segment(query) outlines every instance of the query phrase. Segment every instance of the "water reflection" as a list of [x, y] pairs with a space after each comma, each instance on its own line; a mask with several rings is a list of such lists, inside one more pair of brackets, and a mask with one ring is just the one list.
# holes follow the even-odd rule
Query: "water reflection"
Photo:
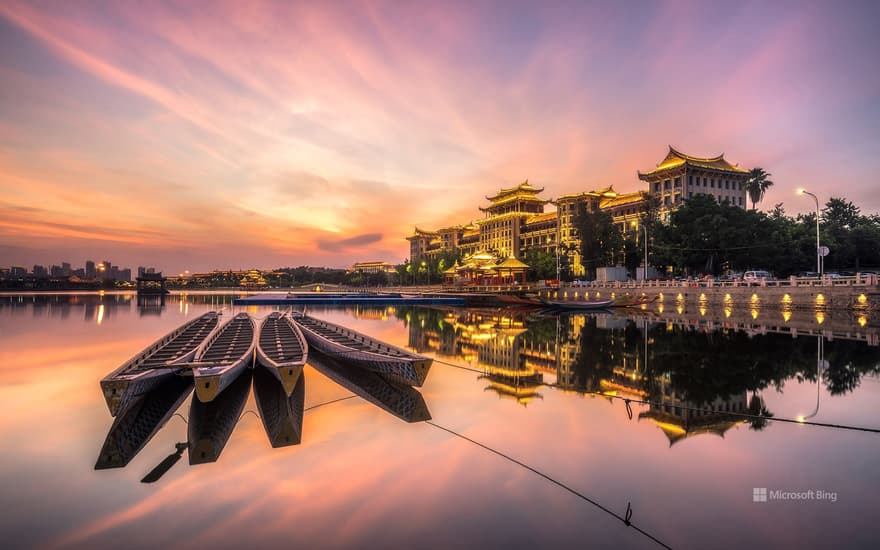
[[190, 407], [188, 426], [188, 441], [189, 461], [191, 465], [215, 462], [222, 452], [242, 414], [251, 384], [252, 373], [251, 369], [244, 369], [241, 375], [212, 401], [205, 403], [193, 395]]
[[[722, 436], [731, 428], [745, 423], [752, 430], [762, 430], [774, 413], [768, 409], [761, 392], [781, 388], [787, 380], [806, 381], [825, 386], [831, 395], [841, 395], [855, 390], [864, 376], [880, 374], [877, 347], [865, 345], [864, 335], [852, 334], [852, 340], [836, 339], [827, 343], [822, 334], [792, 338], [792, 332], [778, 333], [764, 329], [745, 331], [710, 322], [683, 322], [678, 319], [661, 320], [637, 313], [625, 314], [591, 313], [537, 316], [528, 311], [455, 309], [398, 310], [397, 314], [407, 322], [409, 346], [421, 353], [432, 352], [455, 361], [468, 363], [483, 373], [478, 377], [491, 383], [486, 389], [524, 405], [541, 396], [538, 390], [547, 385], [566, 391], [593, 395], [598, 394], [650, 404], [637, 418], [652, 421], [665, 433], [671, 445], [689, 436], [710, 433]], [[819, 364], [826, 367], [816, 369], [816, 346]]]
[[270, 444], [274, 448], [297, 445], [301, 442], [305, 392], [305, 376], [300, 374], [292, 392], [288, 395], [281, 381], [266, 368], [261, 365], [257, 365], [254, 370], [254, 393], [260, 417]]
[[116, 416], [102, 447], [95, 469], [121, 468], [127, 465], [165, 424], [193, 389], [192, 379], [180, 377], [173, 377], [150, 392], [136, 397], [123, 413]]
[[312, 350], [309, 355], [309, 364], [325, 376], [369, 402], [407, 422], [419, 422], [431, 419], [425, 400], [419, 391], [410, 386], [399, 384], [379, 374], [353, 366], [316, 351]]

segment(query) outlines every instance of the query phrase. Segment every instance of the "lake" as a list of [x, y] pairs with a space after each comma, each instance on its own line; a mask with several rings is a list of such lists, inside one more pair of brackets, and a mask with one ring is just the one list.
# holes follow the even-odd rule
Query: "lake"
[[[0, 396], [8, 411], [0, 421], [4, 450], [0, 464], [0, 533], [5, 547], [181, 547], [438, 548], [613, 547], [617, 548], [874, 547], [880, 535], [876, 512], [880, 507], [880, 352], [875, 321], [853, 322], [850, 330], [784, 332], [787, 319], [749, 328], [700, 321], [714, 312], [677, 312], [671, 318], [656, 310], [562, 315], [534, 310], [390, 307], [311, 308], [308, 313], [435, 358], [425, 385], [392, 402], [351, 378], [343, 384], [324, 368], [305, 367], [302, 443], [273, 449], [262, 425], [249, 378], [241, 383], [242, 413], [234, 412], [234, 429], [216, 461], [192, 464], [185, 450], [192, 397], [186, 387], [168, 401], [168, 420], [124, 466], [95, 469], [112, 423], [98, 380], [152, 342], [200, 313], [218, 309], [225, 319], [242, 310], [263, 319], [274, 307], [234, 307], [232, 294], [169, 295], [162, 303], [139, 304], [133, 294], [0, 295]], [[141, 480], [163, 463], [168, 469], [149, 484]]]

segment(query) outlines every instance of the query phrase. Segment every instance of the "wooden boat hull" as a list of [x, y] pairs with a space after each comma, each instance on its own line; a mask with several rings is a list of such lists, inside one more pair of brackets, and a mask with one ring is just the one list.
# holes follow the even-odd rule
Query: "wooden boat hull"
[[410, 423], [430, 420], [431, 416], [422, 394], [411, 386], [397, 383], [378, 374], [355, 367], [344, 362], [319, 353], [313, 353], [309, 363], [322, 374], [367, 401], [403, 420]]
[[124, 467], [133, 459], [172, 416], [192, 390], [192, 380], [172, 375], [170, 378], [150, 392], [133, 398], [131, 405], [115, 418], [106, 437], [95, 466], [96, 470]]
[[188, 427], [188, 441], [189, 463], [192, 465], [217, 461], [241, 415], [245, 405], [251, 384], [251, 371], [245, 368], [231, 383], [226, 391], [210, 402], [203, 402], [194, 396], [190, 409]]
[[188, 364], [192, 371], [197, 399], [205, 403], [211, 402], [239, 376], [242, 371], [253, 364], [257, 338], [258, 334], [253, 319], [248, 315], [243, 313], [237, 315], [205, 341], [196, 355], [196, 361]]
[[290, 396], [296, 387], [308, 358], [308, 344], [297, 324], [289, 318], [274, 311], [261, 325], [256, 351], [256, 361], [268, 369], [281, 383], [287, 395]]
[[261, 365], [254, 368], [254, 378], [253, 383], [255, 399], [266, 434], [272, 447], [276, 448], [300, 444], [302, 437], [302, 428], [304, 409], [305, 383], [305, 376], [299, 377], [292, 392], [288, 394], [285, 388], [273, 374], [271, 370]]
[[[105, 400], [112, 416], [116, 415], [130, 404], [133, 398], [150, 392], [184, 368], [176, 366], [180, 363], [191, 361], [200, 346], [216, 328], [218, 320], [217, 312], [209, 312], [182, 325], [153, 343], [102, 379], [100, 383]], [[176, 341], [186, 337], [187, 341]]]
[[[349, 362], [357, 366], [384, 376], [390, 380], [406, 385], [419, 387], [423, 385], [432, 364], [433, 360], [381, 342], [359, 333], [334, 324], [302, 316], [293, 318], [299, 325], [310, 347], [331, 357]], [[329, 330], [338, 330], [355, 338], [360, 342], [377, 345], [377, 352], [354, 348], [347, 344], [338, 342], [322, 334], [317, 327], [329, 328]], [[383, 350], [397, 355], [386, 355]]]

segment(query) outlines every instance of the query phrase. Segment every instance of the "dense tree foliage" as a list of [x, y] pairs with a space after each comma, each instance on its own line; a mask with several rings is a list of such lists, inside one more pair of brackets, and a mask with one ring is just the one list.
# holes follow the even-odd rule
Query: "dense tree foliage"
[[623, 237], [619, 229], [613, 223], [612, 215], [606, 211], [588, 211], [585, 204], [579, 204], [577, 214], [575, 218], [575, 226], [581, 238], [581, 262], [587, 272], [589, 278], [594, 280], [597, 267], [610, 266], [623, 261]]
[[[795, 218], [787, 217], [780, 204], [769, 213], [741, 209], [726, 202], [718, 203], [710, 196], [701, 194], [687, 200], [683, 206], [671, 214], [668, 223], [659, 226], [652, 247], [652, 264], [671, 267], [673, 272], [683, 274], [720, 274], [728, 270], [768, 269], [781, 277], [816, 269], [815, 215], [800, 215]], [[862, 216], [858, 208], [843, 199], [831, 198], [823, 209], [820, 221], [820, 241], [832, 250], [825, 263], [825, 269], [853, 270], [880, 266], [880, 219], [876, 216]]]

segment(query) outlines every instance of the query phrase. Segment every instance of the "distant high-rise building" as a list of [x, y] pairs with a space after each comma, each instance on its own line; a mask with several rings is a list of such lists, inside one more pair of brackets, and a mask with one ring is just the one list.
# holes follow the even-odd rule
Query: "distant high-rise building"
[[52, 265], [49, 270], [52, 277], [62, 277], [62, 269], [60, 266], [56, 265]]
[[33, 275], [38, 278], [44, 278], [48, 277], [48, 271], [45, 266], [39, 265], [33, 265]]
[[61, 271], [62, 276], [66, 277], [70, 276], [72, 270], [71, 265], [70, 263], [66, 262], [62, 262]]
[[118, 271], [118, 275], [119, 273], [118, 281], [131, 282], [131, 278], [132, 272], [130, 268], [126, 268]]
[[18, 276], [23, 276], [27, 274], [27, 270], [25, 267], [17, 266], [11, 266], [10, 271], [10, 275], [13, 276], [20, 277]]
[[85, 277], [91, 279], [96, 278], [96, 267], [94, 261], [88, 260], [85, 264]]

